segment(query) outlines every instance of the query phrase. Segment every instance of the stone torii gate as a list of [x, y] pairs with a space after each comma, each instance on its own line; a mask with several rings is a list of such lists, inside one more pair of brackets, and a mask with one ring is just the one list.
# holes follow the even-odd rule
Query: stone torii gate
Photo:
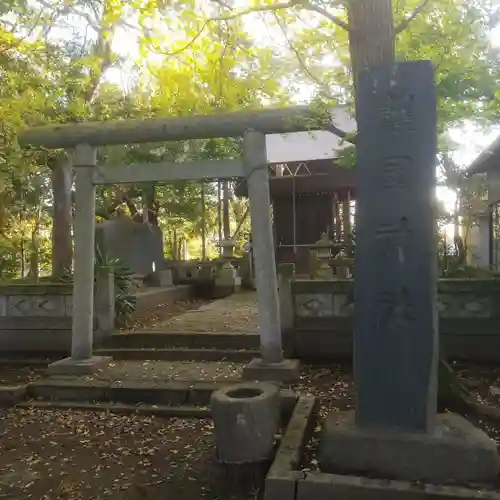
[[[253, 360], [246, 368], [246, 377], [256, 379], [290, 380], [298, 376], [298, 361], [283, 358], [274, 248], [271, 221], [265, 134], [296, 132], [322, 128], [308, 106], [291, 108], [179, 118], [116, 121], [44, 126], [27, 130], [19, 134], [19, 142], [22, 147], [64, 148], [74, 151], [73, 165], [75, 170], [74, 267], [72, 341], [71, 357], [51, 364], [52, 371], [59, 373], [90, 373], [109, 360], [93, 355], [93, 343], [95, 184], [140, 183], [154, 181], [166, 183], [179, 180], [227, 179], [245, 176], [248, 185], [255, 261], [255, 270], [258, 301], [258, 319], [260, 332], [261, 358]], [[110, 167], [97, 165], [97, 146], [109, 145], [184, 140], [222, 137], [243, 137], [243, 157], [239, 160], [211, 161], [197, 161], [182, 163], [135, 164]]]

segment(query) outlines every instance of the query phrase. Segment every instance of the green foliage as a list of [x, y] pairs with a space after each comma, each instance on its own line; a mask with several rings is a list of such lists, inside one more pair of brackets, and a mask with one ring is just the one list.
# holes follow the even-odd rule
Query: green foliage
[[[436, 77], [439, 100], [439, 125], [441, 132], [453, 125], [459, 125], [464, 119], [483, 120], [497, 119], [500, 102], [497, 91], [500, 80], [500, 60], [497, 49], [493, 48], [490, 34], [498, 21], [499, 7], [495, 3], [472, 0], [442, 0], [427, 2], [423, 8], [396, 37], [397, 60], [430, 59], [436, 67]], [[340, 104], [353, 104], [352, 69], [350, 65], [349, 34], [340, 24], [347, 20], [346, 9], [338, 5], [329, 8], [328, 3], [313, 0], [310, 2], [297, 2], [295, 8], [283, 9], [258, 14], [266, 19], [266, 27], [274, 33], [272, 44], [281, 49], [283, 59], [295, 88], [306, 86], [314, 88], [314, 95], [323, 108]], [[421, 6], [423, 0], [401, 0], [393, 3], [395, 24], [399, 25]], [[307, 8], [307, 4], [322, 8], [329, 16]], [[247, 6], [241, 5], [241, 12], [257, 4], [249, 1]], [[275, 2], [258, 2], [259, 5], [271, 5]], [[258, 24], [257, 15], [251, 20]]]
[[[135, 294], [137, 287], [137, 281], [132, 270], [120, 258], [111, 258], [101, 252], [98, 247], [96, 250], [94, 264], [94, 283], [102, 269], [110, 269], [114, 275], [115, 311], [117, 320], [120, 324], [124, 324], [130, 317], [136, 309], [137, 301]], [[59, 282], [73, 283], [73, 275], [72, 271], [68, 269], [62, 277], [58, 278]]]
[[441, 278], [452, 278], [456, 279], [463, 278], [486, 279], [492, 278], [490, 279], [499, 278], [498, 274], [492, 272], [486, 269], [470, 266], [465, 263], [455, 255], [440, 255], [438, 259], [438, 276]]
[[133, 273], [129, 266], [124, 263], [121, 259], [115, 258], [110, 258], [104, 254], [97, 250], [95, 264], [95, 275], [101, 268], [107, 268], [112, 270], [114, 275], [115, 303], [115, 310], [117, 319], [120, 323], [124, 324], [130, 317], [135, 310], [137, 305], [137, 300], [135, 295], [135, 291], [137, 287], [137, 282]]
[[[42, 124], [130, 118], [144, 118], [216, 112], [262, 106], [264, 102], [286, 103], [287, 94], [280, 84], [284, 71], [272, 51], [267, 48], [254, 46], [238, 21], [221, 26], [213, 23], [199, 35], [203, 23], [193, 2], [127, 2], [123, 0], [70, 0], [63, 5], [57, 0], [39, 2], [3, 2], [0, 11], [0, 214], [0, 275], [6, 277], [26, 275], [23, 262], [28, 262], [31, 254], [43, 251], [41, 264], [43, 269], [48, 267], [53, 199], [50, 180], [50, 168], [60, 152], [21, 151], [16, 142], [16, 134], [20, 129]], [[185, 143], [101, 148], [99, 162], [106, 165], [141, 162], [182, 161], [198, 158], [228, 158], [238, 153], [239, 144], [233, 140], [191, 141]], [[199, 236], [202, 224], [201, 185], [196, 183], [179, 183], [166, 186], [155, 185], [154, 208], [168, 240], [172, 239], [174, 229], [178, 238], [189, 239]], [[124, 208], [137, 220], [141, 219], [148, 185], [98, 187], [96, 203], [99, 217], [111, 218], [118, 208]], [[209, 241], [217, 236], [216, 184], [205, 184], [205, 225]], [[119, 40], [136, 38], [141, 50], [138, 54], [122, 50]], [[107, 80], [110, 72], [119, 73], [123, 68], [126, 84], [120, 86]], [[40, 242], [36, 248], [31, 241]]]
[[345, 168], [353, 168], [357, 165], [356, 158], [356, 147], [353, 145], [347, 145], [341, 150], [340, 150], [338, 158], [336, 161], [337, 164]]

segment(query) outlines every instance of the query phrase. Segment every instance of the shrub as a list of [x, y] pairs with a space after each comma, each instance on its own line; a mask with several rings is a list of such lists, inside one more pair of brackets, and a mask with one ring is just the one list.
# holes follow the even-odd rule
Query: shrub
[[[101, 252], [98, 247], [96, 250], [94, 264], [94, 284], [100, 268], [109, 268], [113, 271], [114, 275], [115, 307], [116, 319], [121, 324], [125, 323], [135, 310], [137, 305], [137, 301], [134, 292], [137, 286], [137, 282], [131, 268], [119, 258], [111, 258]], [[73, 283], [73, 274], [71, 270], [67, 270], [65, 273], [58, 281], [68, 283]]]

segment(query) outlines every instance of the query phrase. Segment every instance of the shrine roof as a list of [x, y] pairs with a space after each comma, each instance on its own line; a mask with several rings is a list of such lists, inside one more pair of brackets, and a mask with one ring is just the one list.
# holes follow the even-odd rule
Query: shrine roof
[[[275, 197], [290, 196], [294, 193], [298, 195], [305, 194], [316, 194], [333, 193], [347, 191], [353, 191], [356, 186], [356, 180], [357, 174], [355, 168], [351, 168], [341, 167], [337, 165], [330, 159], [300, 162], [272, 165], [271, 175], [269, 181], [271, 197]], [[242, 181], [235, 190], [236, 196], [247, 196], [246, 182]]]
[[492, 170], [500, 168], [500, 135], [485, 149], [480, 153], [467, 169], [467, 175], [471, 175], [483, 173], [486, 173]]

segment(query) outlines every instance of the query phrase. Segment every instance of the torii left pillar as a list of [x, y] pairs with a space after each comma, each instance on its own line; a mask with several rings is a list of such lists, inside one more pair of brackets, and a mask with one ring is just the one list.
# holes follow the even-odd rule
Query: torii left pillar
[[279, 308], [278, 283], [276, 269], [272, 226], [268, 168], [265, 135], [259, 131], [249, 130], [245, 133], [243, 140], [243, 162], [249, 197], [252, 233], [252, 242], [254, 257], [257, 294], [261, 358], [254, 359], [243, 369], [243, 378], [251, 380], [291, 382], [296, 380], [300, 377], [299, 361], [295, 359], [287, 359], [283, 357], [282, 337]]
[[75, 187], [74, 246], [74, 273], [71, 357], [52, 363], [49, 367], [49, 373], [54, 374], [81, 375], [92, 373], [109, 362], [110, 358], [97, 356], [93, 356], [94, 318], [94, 264], [95, 252], [94, 248], [95, 240], [95, 187], [93, 181], [93, 171], [97, 164], [97, 149], [85, 143], [76, 147], [74, 153]]

